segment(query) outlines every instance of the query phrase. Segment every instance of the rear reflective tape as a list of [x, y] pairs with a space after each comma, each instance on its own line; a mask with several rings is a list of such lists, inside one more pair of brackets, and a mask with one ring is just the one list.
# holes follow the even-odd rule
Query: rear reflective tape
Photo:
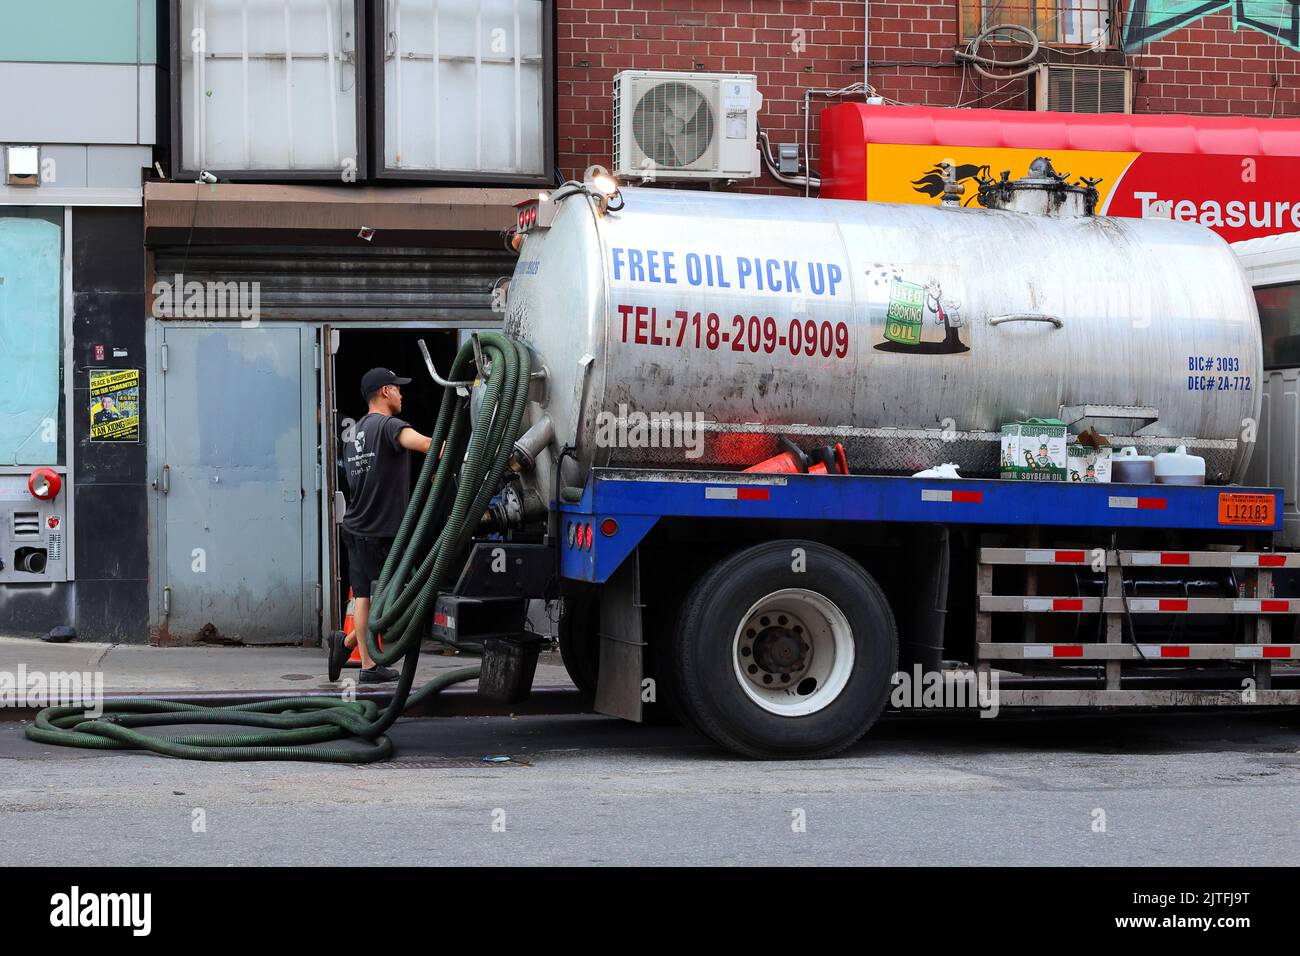
[[1233, 600], [1233, 611], [1239, 613], [1289, 613], [1291, 601], [1287, 600], [1275, 600]]
[[705, 499], [718, 500], [760, 500], [765, 501], [770, 499], [770, 489], [763, 487], [747, 487], [728, 486], [724, 487], [705, 487]]
[[1040, 612], [1053, 611], [1073, 611], [1078, 612], [1083, 610], [1083, 598], [1025, 598], [1023, 602], [1024, 611], [1036, 611]]
[[1282, 554], [1247, 554], [1233, 555], [1230, 562], [1231, 566], [1238, 567], [1285, 567], [1287, 563], [1287, 556]]
[[1026, 563], [1059, 564], [1073, 564], [1086, 563], [1086, 552], [1079, 550], [1026, 550], [1024, 554]]
[[921, 494], [921, 500], [928, 502], [963, 503], [972, 503], [977, 504], [982, 503], [983, 497], [982, 491], [966, 490], [956, 490], [922, 489]]
[[1245, 645], [1236, 647], [1235, 656], [1239, 658], [1256, 659], [1288, 659], [1296, 656], [1296, 648], [1288, 645]]
[[1165, 510], [1167, 506], [1167, 500], [1163, 498], [1143, 497], [1109, 496], [1109, 507], [1127, 509], [1142, 509]]

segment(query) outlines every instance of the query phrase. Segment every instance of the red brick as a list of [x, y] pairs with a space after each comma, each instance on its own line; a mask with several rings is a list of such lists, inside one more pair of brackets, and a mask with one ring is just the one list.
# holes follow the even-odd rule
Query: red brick
[[[610, 162], [612, 76], [625, 68], [755, 72], [765, 99], [762, 123], [783, 141], [799, 141], [803, 136], [802, 94], [808, 87], [838, 87], [861, 79], [863, 4], [836, 0], [557, 0], [557, 132], [562, 170], [572, 175], [593, 161]], [[1205, 17], [1130, 54], [1129, 65], [1146, 69], [1146, 80], [1138, 84], [1134, 107], [1139, 111], [1292, 116], [1300, 115], [1300, 55], [1254, 29], [1234, 30], [1230, 10]], [[952, 61], [959, 25], [955, 0], [928, 2], [877, 2], [870, 7], [871, 81], [884, 95], [909, 103], [956, 105], [960, 94], [967, 105], [1025, 109], [1024, 81], [1005, 85], [981, 80], [986, 92], [980, 95], [973, 77]], [[767, 177], [741, 187], [754, 192], [789, 192]], [[999, 55], [1017, 55], [1023, 45], [999, 44]], [[1067, 63], [1113, 62], [1087, 53]], [[817, 161], [817, 116], [813, 116], [813, 142], [806, 145]], [[1284, 76], [1282, 88], [1272, 87], [1274, 73]], [[804, 45], [796, 54], [791, 45], [797, 37]], [[828, 105], [814, 100], [814, 114]]]

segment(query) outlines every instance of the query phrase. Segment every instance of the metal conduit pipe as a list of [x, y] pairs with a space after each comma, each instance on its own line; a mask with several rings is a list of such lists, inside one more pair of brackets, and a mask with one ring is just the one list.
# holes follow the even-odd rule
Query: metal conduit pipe
[[805, 175], [793, 176], [780, 172], [776, 160], [772, 157], [768, 133], [760, 127], [758, 134], [760, 145], [760, 152], [764, 165], [769, 173], [773, 178], [786, 185], [820, 188], [820, 177], [811, 176], [807, 174], [807, 162], [803, 164]]
[[[805, 90], [803, 99], [804, 125], [804, 132], [803, 137], [805, 156], [805, 166], [811, 178], [811, 167], [808, 158], [810, 154], [810, 99], [815, 95], [831, 98], [850, 95], [875, 95], [874, 89], [865, 83], [858, 82], [839, 89], [825, 88], [812, 88]], [[805, 181], [805, 196], [810, 196], [810, 183]], [[864, 72], [866, 67], [864, 58]]]

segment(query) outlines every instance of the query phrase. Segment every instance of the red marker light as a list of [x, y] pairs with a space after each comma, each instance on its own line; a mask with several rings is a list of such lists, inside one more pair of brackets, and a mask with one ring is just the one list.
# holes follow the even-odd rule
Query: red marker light
[[607, 518], [602, 521], [600, 527], [601, 533], [607, 537], [611, 537], [617, 533], [618, 529], [618, 522], [613, 518]]

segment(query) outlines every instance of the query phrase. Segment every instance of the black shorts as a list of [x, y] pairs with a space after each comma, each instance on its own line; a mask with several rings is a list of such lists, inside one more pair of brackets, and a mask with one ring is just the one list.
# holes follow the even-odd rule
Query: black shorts
[[394, 537], [361, 537], [344, 530], [342, 536], [348, 555], [350, 584], [354, 598], [370, 598], [372, 583], [379, 580], [383, 566], [394, 541]]

